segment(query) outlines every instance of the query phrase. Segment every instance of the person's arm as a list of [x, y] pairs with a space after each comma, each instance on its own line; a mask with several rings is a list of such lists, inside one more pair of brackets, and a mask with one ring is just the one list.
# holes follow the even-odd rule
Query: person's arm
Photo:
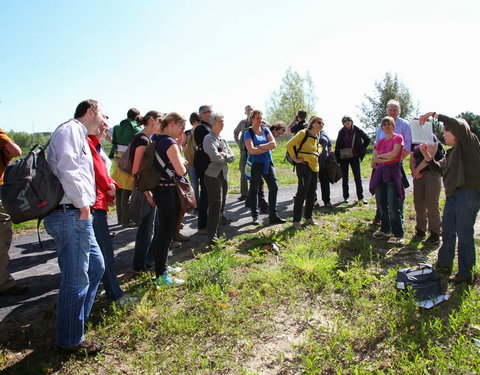
[[234, 132], [234, 139], [238, 146], [240, 147], [241, 145], [240, 140], [240, 136], [243, 129], [244, 120], [241, 120], [237, 126], [235, 127]]
[[3, 152], [5, 156], [5, 157], [7, 164], [12, 158], [17, 157], [21, 155], [21, 149], [13, 140], [9, 140], [4, 146], [3, 148]]
[[175, 170], [175, 171], [178, 176], [182, 176], [186, 174], [187, 171], [185, 165], [185, 161], [181, 154], [180, 150], [177, 144], [172, 144], [168, 149], [166, 153]]
[[249, 154], [254, 155], [259, 155], [267, 152], [276, 147], [276, 144], [270, 132], [266, 138], [270, 141], [267, 143], [256, 146], [254, 146], [253, 141], [250, 137], [250, 132], [246, 130], [244, 137], [244, 139], [245, 145]]
[[214, 137], [210, 135], [208, 135], [204, 138], [203, 143], [203, 148], [205, 152], [209, 157], [211, 162], [214, 163], [222, 163], [226, 158], [226, 153], [224, 152], [220, 152], [219, 153], [217, 144], [215, 141]]
[[287, 130], [286, 132], [288, 133], [292, 133], [292, 127], [296, 124], [298, 119], [296, 115], [295, 115], [292, 120], [292, 122], [288, 125]]
[[231, 150], [227, 142], [223, 140], [224, 143], [226, 147], [226, 159], [227, 163], [231, 163], [235, 160], [235, 156], [234, 154]]
[[434, 160], [434, 155], [432, 156], [429, 151], [428, 148], [428, 144], [426, 143], [422, 143], [419, 147], [420, 150], [431, 171], [434, 172], [442, 173], [442, 167], [444, 159], [438, 161]]
[[373, 157], [371, 159], [377, 163], [380, 163], [392, 161], [396, 158], [403, 149], [402, 145], [398, 143], [397, 142], [394, 146], [393, 150], [387, 153], [381, 154], [377, 154], [375, 157], [375, 161]]

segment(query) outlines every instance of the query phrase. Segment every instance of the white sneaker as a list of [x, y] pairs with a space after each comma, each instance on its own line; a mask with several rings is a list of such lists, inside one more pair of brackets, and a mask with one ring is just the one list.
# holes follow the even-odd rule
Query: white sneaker
[[168, 274], [172, 274], [177, 273], [182, 271], [182, 268], [180, 267], [175, 267], [167, 266], [167, 272]]
[[293, 228], [296, 230], [302, 230], [303, 228], [301, 224], [299, 223], [301, 222], [293, 222]]
[[404, 238], [395, 237], [391, 237], [388, 241], [390, 243], [398, 245], [404, 245], [405, 243], [405, 242]]
[[312, 219], [306, 219], [305, 221], [305, 225], [313, 225], [317, 226], [319, 225], [318, 222], [317, 223], [314, 219], [310, 218]]

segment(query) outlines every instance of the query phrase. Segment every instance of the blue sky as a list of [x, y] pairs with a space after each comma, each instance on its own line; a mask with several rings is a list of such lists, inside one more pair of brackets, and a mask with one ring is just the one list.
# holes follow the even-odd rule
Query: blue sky
[[0, 128], [19, 131], [53, 131], [57, 125], [71, 117], [77, 104], [83, 99], [94, 98], [102, 102], [114, 125], [124, 118], [129, 107], [135, 106], [144, 113], [152, 108], [164, 112], [177, 111], [187, 117], [202, 104], [213, 104], [214, 108], [225, 115], [226, 125], [223, 136], [232, 138], [233, 129], [243, 116], [243, 108], [247, 104], [263, 109], [271, 93], [279, 87], [282, 77], [289, 66], [303, 75], [308, 69], [316, 86], [317, 113], [325, 118], [327, 132], [335, 138], [344, 113], [359, 119], [359, 106], [365, 95], [374, 93], [374, 81], [381, 80], [386, 72], [396, 73], [409, 89], [422, 111], [432, 110], [452, 115], [468, 110], [480, 115], [478, 60], [478, 37], [480, 33], [480, 2], [472, 0], [456, 1], [335, 1], [331, 0], [303, 1], [145, 1], [104, 1], [0, 0]]

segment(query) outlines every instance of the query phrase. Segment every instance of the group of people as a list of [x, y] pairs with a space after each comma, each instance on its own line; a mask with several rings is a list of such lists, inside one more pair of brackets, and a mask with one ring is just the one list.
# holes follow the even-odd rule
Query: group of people
[[[134, 272], [155, 271], [155, 285], [181, 285], [184, 281], [173, 276], [182, 269], [168, 265], [168, 254], [174, 240], [185, 241], [189, 238], [180, 233], [183, 217], [174, 181], [188, 175], [197, 199], [198, 234], [207, 235], [210, 244], [215, 244], [220, 234], [220, 226], [232, 223], [225, 214], [229, 164], [235, 161], [235, 156], [223, 136], [224, 118], [209, 105], [203, 105], [189, 117], [192, 129], [185, 131], [186, 119], [176, 112], [166, 114], [151, 110], [142, 117], [135, 107], [128, 111], [127, 118], [110, 130], [103, 106], [95, 100], [85, 100], [78, 105], [73, 118], [57, 127], [51, 137], [47, 160], [52, 171], [59, 179], [64, 189], [64, 196], [56, 210], [45, 218], [45, 228], [56, 243], [61, 279], [58, 298], [56, 322], [58, 351], [66, 353], [96, 353], [102, 348], [96, 343], [84, 340], [84, 330], [101, 280], [108, 299], [120, 304], [134, 303], [136, 298], [123, 293], [115, 271], [113, 246], [107, 220], [108, 207], [116, 204], [118, 222], [125, 227], [138, 226], [132, 267]], [[438, 243], [443, 236], [436, 268], [451, 273], [458, 238], [458, 273], [450, 278], [454, 282], [472, 282], [475, 276], [474, 224], [480, 205], [480, 143], [465, 121], [430, 112], [420, 117], [420, 125], [431, 117], [444, 123], [445, 144], [452, 147], [445, 153], [434, 135], [431, 142], [412, 146], [411, 124], [399, 117], [401, 105], [392, 99], [387, 105], [387, 115], [378, 127], [372, 159], [372, 174], [369, 187], [378, 204], [374, 223], [382, 225], [373, 236], [403, 244], [403, 203], [408, 182], [403, 161], [409, 154], [413, 181], [416, 216], [416, 238], [423, 239], [430, 232], [427, 242]], [[298, 182], [293, 211], [293, 228], [302, 229], [301, 218], [305, 219], [304, 225], [317, 225], [312, 215], [317, 198], [317, 178], [320, 183], [322, 199], [326, 208], [332, 208], [329, 184], [337, 181], [336, 174], [341, 170], [344, 203], [349, 201], [348, 175], [350, 166], [355, 180], [357, 202], [365, 204], [360, 167], [371, 139], [345, 115], [334, 148], [324, 129], [324, 120], [315, 114], [307, 122], [307, 113], [300, 110], [288, 127], [284, 123], [266, 124], [261, 111], [248, 106], [244, 108], [247, 116], [235, 129], [234, 137], [240, 147], [241, 193], [240, 198], [250, 209], [253, 225], [259, 225], [259, 213], [269, 214], [269, 224], [281, 224], [287, 221], [278, 215], [277, 202], [278, 183], [271, 153], [277, 147], [276, 138], [286, 132], [294, 134], [285, 146], [295, 166]], [[0, 202], [0, 294], [19, 294], [28, 292], [28, 288], [17, 284], [7, 271], [8, 251], [11, 241], [11, 223]], [[155, 159], [150, 167], [156, 169], [161, 175], [158, 185], [144, 192], [138, 189], [135, 177], [144, 166], [142, 162], [150, 146], [155, 148]], [[0, 130], [0, 178], [8, 161], [22, 153], [16, 144]], [[438, 209], [442, 175], [447, 199], [442, 220]], [[117, 164], [126, 152], [131, 164], [131, 173], [121, 170]], [[109, 157], [105, 154], [101, 142], [104, 137], [112, 141], [113, 147]], [[265, 182], [268, 187], [268, 202], [263, 189]], [[110, 177], [111, 158], [114, 171]]]

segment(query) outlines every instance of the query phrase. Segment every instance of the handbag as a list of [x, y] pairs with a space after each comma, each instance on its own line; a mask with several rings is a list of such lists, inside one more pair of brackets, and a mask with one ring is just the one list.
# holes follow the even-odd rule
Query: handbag
[[155, 156], [158, 162], [161, 166], [167, 175], [174, 181], [180, 206], [182, 212], [189, 212], [197, 207], [197, 204], [194, 191], [191, 185], [187, 179], [182, 180], [174, 173], [168, 168], [166, 164], [158, 154], [155, 149]]
[[130, 151], [131, 143], [130, 143], [125, 151], [118, 160], [117, 165], [118, 168], [127, 173], [132, 174], [132, 172], [133, 162], [130, 156]]
[[247, 158], [245, 167], [244, 172], [245, 176], [247, 180], [251, 180], [252, 175], [251, 174], [252, 167], [253, 161], [253, 156], [249, 154]]
[[355, 141], [355, 137], [356, 133], [354, 133], [353, 136], [352, 143], [352, 147], [350, 148], [344, 148], [340, 149], [340, 159], [345, 159], [352, 158], [353, 156], [353, 146]]

